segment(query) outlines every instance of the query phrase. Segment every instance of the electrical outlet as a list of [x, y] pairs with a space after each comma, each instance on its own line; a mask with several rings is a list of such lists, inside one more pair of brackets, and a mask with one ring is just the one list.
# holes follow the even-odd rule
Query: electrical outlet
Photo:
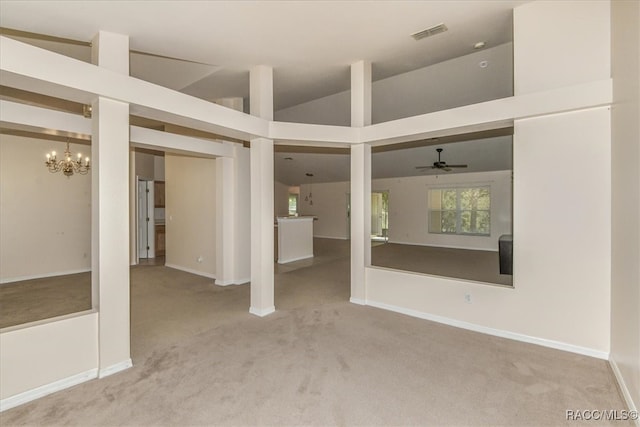
[[203, 262], [203, 258], [202, 256], [198, 256], [197, 261], [198, 263], [202, 263]]
[[465, 293], [464, 296], [464, 301], [469, 304], [473, 303], [472, 302], [472, 297], [471, 293]]

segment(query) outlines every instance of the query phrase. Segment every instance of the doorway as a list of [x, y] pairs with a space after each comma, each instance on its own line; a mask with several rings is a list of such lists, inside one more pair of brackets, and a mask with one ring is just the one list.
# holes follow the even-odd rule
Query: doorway
[[154, 208], [154, 181], [145, 180], [138, 178], [137, 185], [137, 259], [142, 259], [155, 258], [155, 231]]

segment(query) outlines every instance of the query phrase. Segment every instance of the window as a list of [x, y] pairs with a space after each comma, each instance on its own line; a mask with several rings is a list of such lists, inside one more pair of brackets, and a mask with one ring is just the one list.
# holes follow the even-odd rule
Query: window
[[297, 208], [298, 202], [298, 194], [293, 193], [289, 193], [288, 200], [288, 212], [289, 216], [296, 216], [298, 212]]
[[489, 236], [490, 232], [490, 187], [485, 185], [480, 187], [469, 187], [433, 189], [429, 189], [429, 232], [432, 233]]

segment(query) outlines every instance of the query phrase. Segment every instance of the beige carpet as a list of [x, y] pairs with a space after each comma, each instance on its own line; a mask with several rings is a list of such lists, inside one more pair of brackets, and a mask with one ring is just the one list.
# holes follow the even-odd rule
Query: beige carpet
[[91, 272], [22, 281], [0, 285], [0, 328], [7, 327], [91, 309]]
[[424, 246], [387, 243], [372, 247], [372, 265], [428, 274], [511, 286], [514, 278], [510, 275], [500, 275], [499, 270], [499, 252]]
[[[261, 319], [249, 314], [249, 285], [217, 287], [208, 279], [159, 266], [132, 268], [132, 347], [134, 367], [105, 379], [90, 381], [0, 414], [2, 426], [21, 425], [170, 425], [174, 426], [193, 425], [323, 425], [490, 425], [576, 425], [565, 420], [566, 409], [625, 409], [612, 374], [605, 361], [467, 331], [382, 310], [349, 304], [349, 258], [324, 254], [309, 265], [276, 274], [276, 313]], [[616, 422], [610, 425], [622, 426], [630, 423]], [[338, 241], [337, 251], [345, 251]]]

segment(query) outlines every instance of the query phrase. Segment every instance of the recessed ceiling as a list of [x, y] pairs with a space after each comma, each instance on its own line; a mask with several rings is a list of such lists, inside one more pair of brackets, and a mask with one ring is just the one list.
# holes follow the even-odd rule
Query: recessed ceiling
[[[471, 53], [475, 43], [482, 39], [489, 48], [512, 40], [512, 8], [527, 2], [519, 0], [484, 1], [165, 1], [20, 1], [3, 0], [1, 4], [0, 27], [64, 38], [88, 43], [99, 30], [129, 34], [131, 50], [194, 62], [193, 69], [174, 63], [159, 68], [160, 59], [138, 58], [135, 73], [142, 76], [155, 74], [159, 83], [208, 100], [233, 96], [248, 98], [248, 71], [255, 65], [268, 65], [274, 67], [274, 108], [278, 110], [349, 89], [349, 65], [359, 60], [370, 60], [373, 65], [373, 79], [377, 80]], [[418, 41], [409, 35], [444, 22], [449, 31]], [[83, 46], [74, 46], [72, 50], [81, 50]]]

